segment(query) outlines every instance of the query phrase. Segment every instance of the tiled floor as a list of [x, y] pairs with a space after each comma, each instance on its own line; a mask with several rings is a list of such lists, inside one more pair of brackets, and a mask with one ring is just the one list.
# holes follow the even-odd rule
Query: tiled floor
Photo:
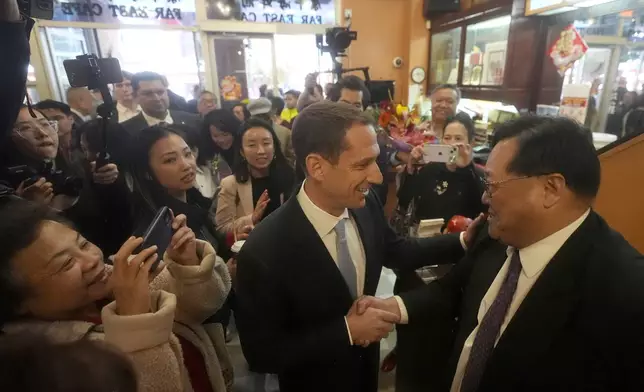
[[[236, 337], [228, 346], [233, 362], [235, 369], [235, 392], [278, 392], [276, 380], [270, 379], [266, 381], [248, 372], [247, 365], [242, 353], [238, 338]], [[380, 297], [388, 297], [392, 295], [395, 276], [391, 270], [383, 269], [376, 295]], [[394, 392], [394, 372], [387, 374], [381, 374], [379, 392]], [[394, 347], [396, 338], [394, 331], [389, 337], [381, 342], [381, 359]]]

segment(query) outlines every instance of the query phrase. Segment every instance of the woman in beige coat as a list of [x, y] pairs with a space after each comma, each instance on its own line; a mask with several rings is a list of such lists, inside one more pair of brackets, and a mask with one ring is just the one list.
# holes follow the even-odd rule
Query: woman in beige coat
[[247, 231], [246, 227], [251, 227], [257, 224], [266, 216], [281, 206], [291, 194], [294, 182], [294, 174], [280, 148], [280, 143], [271, 124], [256, 118], [252, 118], [244, 123], [239, 133], [235, 135], [234, 148], [235, 158], [234, 175], [223, 179], [217, 201], [211, 208], [211, 217], [215, 222], [218, 231], [227, 233]]
[[161, 263], [152, 271], [157, 259], [155, 246], [133, 254], [143, 239], [131, 237], [114, 257], [114, 267], [104, 264], [102, 252], [45, 207], [27, 201], [11, 201], [0, 209], [0, 242], [3, 250], [0, 254], [0, 324], [4, 333], [30, 332], [42, 334], [57, 342], [68, 342], [86, 338], [109, 342], [130, 357], [137, 372], [140, 392], [223, 392], [232, 387], [232, 370], [220, 326], [205, 326], [201, 324], [222, 305], [230, 289], [230, 276], [225, 265], [209, 244], [196, 240], [183, 215], [176, 216], [172, 223], [175, 233]]

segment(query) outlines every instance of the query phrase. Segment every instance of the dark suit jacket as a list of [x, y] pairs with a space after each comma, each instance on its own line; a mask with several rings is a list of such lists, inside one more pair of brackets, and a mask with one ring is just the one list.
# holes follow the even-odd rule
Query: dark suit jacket
[[29, 63], [30, 52], [29, 45], [29, 38], [34, 21], [29, 18], [22, 22], [10, 22], [4, 21], [0, 22], [0, 52], [2, 55], [0, 58], [0, 140], [9, 134], [19, 113], [20, 108], [25, 96], [25, 86], [27, 79], [27, 70]]
[[[644, 258], [620, 235], [612, 230], [600, 216], [592, 212], [548, 264], [522, 303], [505, 330], [489, 360], [481, 381], [478, 392], [531, 391], [644, 391], [644, 284]], [[451, 353], [445, 353], [444, 362], [448, 363], [442, 391], [449, 390], [464, 342], [476, 326], [480, 302], [506, 259], [505, 246], [491, 239], [485, 231], [464, 259], [444, 278], [416, 291], [400, 294], [409, 312], [410, 323], [431, 322], [453, 331]]]
[[85, 122], [86, 121], [74, 112], [71, 112], [74, 121], [73, 125], [76, 129], [80, 128]]
[[[199, 132], [202, 122], [200, 117], [194, 114], [181, 111], [170, 110], [170, 116], [172, 117], [174, 125], [181, 125], [190, 128], [195, 132]], [[132, 137], [142, 130], [149, 127], [142, 113], [141, 113], [136, 116], [120, 124], [122, 128], [126, 130]]]
[[[341, 274], [322, 241], [300, 207], [296, 197], [291, 197], [282, 207], [267, 217], [255, 228], [238, 256], [237, 289], [238, 306], [235, 315], [244, 354], [252, 371], [278, 374], [281, 392], [376, 392], [380, 344], [373, 344], [366, 348], [351, 346], [344, 317], [352, 305], [353, 301]], [[370, 195], [364, 208], [350, 211], [358, 227], [366, 257], [366, 273], [363, 294], [374, 295], [379, 281], [382, 266], [412, 269], [425, 265], [458, 260], [464, 253], [457, 235], [421, 240], [404, 240], [396, 236], [387, 224], [381, 205], [374, 195]]]

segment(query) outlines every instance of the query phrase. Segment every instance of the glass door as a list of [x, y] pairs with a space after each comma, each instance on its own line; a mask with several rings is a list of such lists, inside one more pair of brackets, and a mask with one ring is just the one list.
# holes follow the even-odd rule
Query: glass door
[[265, 85], [270, 89], [275, 88], [275, 62], [273, 37], [265, 35], [249, 35], [227, 34], [210, 35], [210, 47], [213, 52], [214, 62], [214, 88], [220, 97], [222, 104], [249, 99], [254, 99], [260, 97], [260, 86]]
[[69, 59], [74, 59], [79, 55], [93, 53], [99, 55], [99, 49], [94, 30], [90, 29], [55, 27], [46, 27], [41, 29], [41, 35], [42, 39], [46, 44], [47, 57], [49, 61], [49, 74], [56, 85], [53, 90], [58, 100], [65, 101], [66, 92], [70, 85], [64, 68], [63, 61]]
[[321, 53], [316, 45], [316, 38], [315, 34], [305, 34], [295, 35], [275, 34], [276, 59], [278, 87], [285, 93], [289, 90], [303, 91], [305, 87], [305, 78], [309, 73], [318, 72], [322, 72], [318, 78], [318, 83], [322, 86], [333, 82], [333, 74], [325, 71], [329, 71], [333, 69], [333, 62], [329, 53]]

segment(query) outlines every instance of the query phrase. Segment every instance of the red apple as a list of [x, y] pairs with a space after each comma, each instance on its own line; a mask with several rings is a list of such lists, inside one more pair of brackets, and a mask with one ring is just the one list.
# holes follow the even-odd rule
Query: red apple
[[447, 233], [458, 233], [466, 230], [472, 222], [472, 219], [463, 216], [457, 215], [451, 218], [448, 223], [447, 227], [445, 231]]

